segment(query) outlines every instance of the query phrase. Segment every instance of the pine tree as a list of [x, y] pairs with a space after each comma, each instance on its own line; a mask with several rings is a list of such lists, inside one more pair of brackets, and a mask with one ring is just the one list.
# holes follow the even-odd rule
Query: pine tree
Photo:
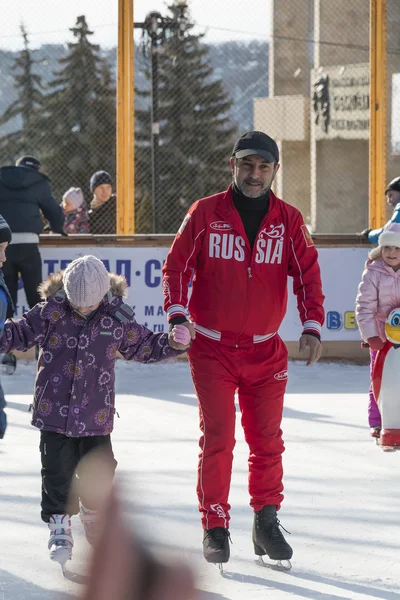
[[2, 136], [0, 146], [0, 153], [3, 161], [14, 162], [17, 157], [22, 154], [35, 154], [39, 145], [39, 136], [36, 125], [37, 117], [42, 105], [43, 99], [41, 78], [34, 71], [35, 62], [32, 56], [32, 52], [29, 47], [28, 34], [23, 24], [21, 24], [21, 34], [23, 38], [24, 47], [14, 61], [13, 68], [15, 72], [14, 79], [14, 86], [18, 93], [17, 99], [8, 107], [0, 118], [0, 126], [14, 119], [19, 119], [21, 124], [20, 128], [9, 134]]
[[[231, 125], [228, 113], [231, 103], [220, 81], [216, 79], [208, 60], [208, 49], [202, 42], [202, 35], [195, 35], [192, 31], [194, 24], [187, 19], [182, 29], [176, 28], [163, 44], [159, 57], [160, 164], [160, 192], [158, 200], [158, 232], [175, 233], [188, 207], [197, 199], [225, 189], [230, 180], [229, 158], [236, 131]], [[136, 189], [139, 201], [141, 193], [151, 195], [151, 148], [150, 105], [149, 109], [136, 109]], [[172, 19], [177, 20], [180, 8], [176, 6], [169, 6]]]
[[70, 28], [77, 41], [68, 44], [69, 52], [67, 56], [59, 60], [61, 68], [55, 75], [55, 79], [49, 84], [50, 92], [46, 94], [41, 129], [44, 130], [42, 164], [51, 177], [56, 197], [60, 198], [65, 191], [71, 186], [81, 187], [87, 198], [90, 176], [94, 171], [102, 169], [115, 173], [116, 106], [115, 101], [115, 91], [109, 66], [101, 56], [99, 46], [91, 43], [89, 37], [94, 34], [89, 28], [84, 16], [78, 16], [75, 28]]

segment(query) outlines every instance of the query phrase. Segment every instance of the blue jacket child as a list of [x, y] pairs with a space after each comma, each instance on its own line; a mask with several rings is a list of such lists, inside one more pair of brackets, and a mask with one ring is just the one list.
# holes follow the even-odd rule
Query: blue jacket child
[[[12, 301], [5, 283], [1, 268], [6, 259], [5, 254], [6, 247], [11, 241], [11, 231], [7, 223], [0, 214], [0, 338], [2, 337], [8, 306]], [[7, 417], [4, 409], [6, 405], [3, 389], [0, 382], [0, 439], [3, 439], [7, 425]]]
[[378, 245], [379, 238], [384, 228], [385, 227], [392, 223], [400, 223], [400, 177], [395, 177], [388, 185], [385, 191], [385, 195], [387, 200], [388, 205], [392, 206], [394, 209], [391, 219], [387, 222], [385, 226], [377, 229], [372, 230], [370, 229], [365, 229], [362, 233], [363, 236], [367, 238], [370, 243]]

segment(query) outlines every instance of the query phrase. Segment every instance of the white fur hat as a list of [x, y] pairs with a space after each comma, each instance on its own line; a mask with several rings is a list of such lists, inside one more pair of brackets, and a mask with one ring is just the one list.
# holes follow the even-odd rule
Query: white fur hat
[[394, 223], [391, 223], [384, 228], [379, 238], [379, 243], [378, 247], [374, 248], [370, 251], [369, 256], [370, 260], [374, 260], [379, 257], [384, 246], [394, 246], [400, 248], [400, 223]]
[[81, 207], [83, 205], [84, 201], [83, 193], [81, 189], [81, 188], [72, 187], [66, 191], [63, 196], [63, 199], [66, 199], [70, 201], [76, 208], [77, 209]]

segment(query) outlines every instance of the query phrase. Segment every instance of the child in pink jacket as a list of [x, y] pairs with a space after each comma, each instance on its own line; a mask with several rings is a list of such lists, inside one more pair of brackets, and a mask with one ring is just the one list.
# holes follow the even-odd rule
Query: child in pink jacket
[[[379, 246], [373, 249], [369, 254], [358, 290], [356, 302], [356, 317], [359, 329], [363, 340], [369, 344], [370, 350], [370, 366], [371, 378], [376, 355], [379, 350], [383, 348], [386, 339], [384, 327], [386, 319], [391, 311], [400, 306], [400, 223], [391, 223], [385, 227], [379, 239]], [[379, 437], [381, 426], [381, 419], [378, 406], [375, 400], [371, 385], [369, 394], [368, 418], [372, 437]]]

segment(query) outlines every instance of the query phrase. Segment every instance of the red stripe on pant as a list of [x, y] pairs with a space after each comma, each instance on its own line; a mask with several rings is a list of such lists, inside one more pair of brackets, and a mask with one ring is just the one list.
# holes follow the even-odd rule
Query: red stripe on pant
[[233, 348], [198, 334], [189, 352], [189, 358], [192, 376], [199, 403], [201, 437], [200, 444], [197, 491], [203, 528], [208, 529], [220, 526], [228, 527], [230, 506], [228, 502], [232, 469], [233, 451], [235, 444], [235, 410], [234, 396], [237, 389], [245, 438], [249, 448], [249, 478], [248, 483], [251, 505], [256, 512], [266, 505], [276, 505], [278, 510], [283, 499], [283, 483], [282, 454], [284, 450], [281, 425], [288, 364], [286, 347], [278, 335], [265, 342], [253, 345], [249, 348]]

